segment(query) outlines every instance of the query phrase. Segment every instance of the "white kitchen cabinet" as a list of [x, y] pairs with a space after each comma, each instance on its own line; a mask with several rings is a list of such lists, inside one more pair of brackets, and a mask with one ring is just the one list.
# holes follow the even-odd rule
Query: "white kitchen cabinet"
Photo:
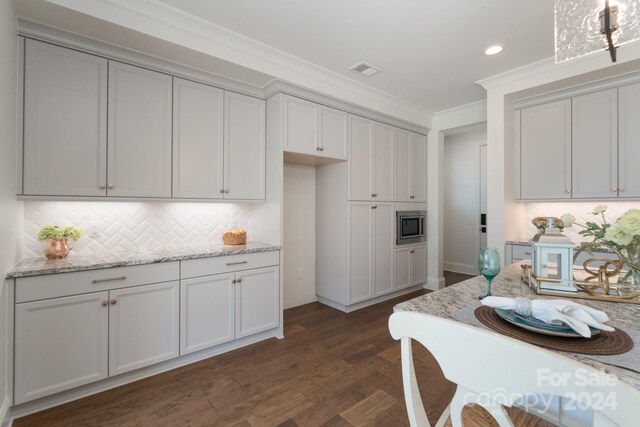
[[371, 209], [373, 217], [372, 222], [373, 227], [372, 238], [373, 282], [373, 295], [377, 296], [394, 291], [393, 260], [393, 247], [395, 240], [394, 226], [395, 218], [393, 204], [389, 203], [376, 203]]
[[393, 201], [394, 179], [393, 172], [394, 160], [393, 137], [394, 129], [390, 126], [375, 122], [373, 124], [371, 155], [373, 168], [371, 182], [371, 200]]
[[410, 251], [411, 277], [411, 285], [418, 285], [426, 283], [427, 279], [427, 252], [426, 245], [421, 245], [411, 249]]
[[348, 256], [349, 260], [348, 299], [349, 304], [356, 303], [370, 298], [372, 295], [371, 282], [372, 284], [372, 259], [371, 255], [373, 248], [371, 236], [372, 225], [371, 220], [372, 216], [371, 211], [371, 205], [367, 203], [354, 202], [349, 204], [349, 219]]
[[394, 200], [402, 202], [426, 202], [426, 137], [400, 129], [394, 129], [394, 168], [395, 172], [394, 177], [395, 189]]
[[102, 58], [29, 39], [27, 39], [25, 51], [24, 100], [24, 170], [23, 193], [27, 195], [106, 196], [107, 114], [107, 60]]
[[347, 160], [347, 142], [348, 114], [342, 111], [320, 105], [316, 103], [284, 94], [283, 98], [284, 106], [284, 151], [312, 156], [342, 160]]
[[225, 166], [224, 170], [225, 198], [249, 200], [259, 200], [265, 198], [266, 180], [265, 169], [266, 165], [265, 142], [265, 104], [264, 100], [231, 92], [225, 92], [224, 161]]
[[284, 150], [290, 152], [311, 155], [319, 154], [320, 147], [318, 137], [319, 132], [318, 127], [318, 104], [288, 95], [284, 95], [284, 121], [285, 125], [284, 134]]
[[181, 355], [187, 354], [233, 340], [235, 336], [235, 289], [234, 285], [235, 273], [228, 273], [181, 280], [181, 309], [180, 314], [181, 318], [180, 351]]
[[619, 156], [618, 173], [619, 198], [640, 198], [640, 168], [636, 165], [640, 157], [640, 108], [640, 83], [631, 85], [623, 86], [618, 89], [619, 106], [618, 117], [619, 142], [618, 151]]
[[199, 198], [210, 199], [223, 198], [224, 192], [223, 172], [224, 168], [223, 143], [224, 101], [224, 91], [214, 87], [174, 77], [173, 104], [173, 198]]
[[103, 379], [108, 376], [107, 348], [108, 344], [108, 292], [97, 292], [88, 294], [22, 303], [15, 306], [15, 354], [14, 403], [18, 404]]
[[171, 198], [172, 146], [172, 76], [117, 62], [109, 61], [108, 171], [107, 196]]
[[426, 245], [419, 246], [399, 247], [395, 249], [395, 265], [394, 267], [395, 273], [394, 290], [400, 290], [413, 286], [424, 284], [427, 280], [426, 255]]
[[348, 185], [349, 200], [371, 200], [392, 201], [393, 197], [394, 168], [393, 129], [389, 126], [354, 116], [350, 116], [349, 152], [348, 169], [349, 180]]
[[[618, 155], [617, 88], [577, 96], [572, 98], [572, 198], [592, 198], [605, 199], [618, 197]], [[545, 174], [549, 173], [545, 166]]]
[[393, 273], [394, 212], [392, 203], [372, 203], [352, 202], [349, 207], [349, 284], [348, 303], [352, 304], [393, 291], [394, 278]]
[[278, 267], [268, 267], [260, 269], [247, 270], [236, 273], [236, 338], [240, 338], [271, 329], [279, 326], [280, 314], [279, 271]]
[[327, 158], [347, 160], [348, 121], [348, 114], [342, 111], [323, 106], [319, 106], [319, 156]]
[[117, 375], [179, 356], [179, 281], [141, 286], [110, 291], [109, 332], [109, 376]]
[[547, 199], [564, 199], [571, 198], [571, 119], [571, 99], [565, 99], [559, 101], [523, 108], [520, 112], [520, 171], [521, 200]]

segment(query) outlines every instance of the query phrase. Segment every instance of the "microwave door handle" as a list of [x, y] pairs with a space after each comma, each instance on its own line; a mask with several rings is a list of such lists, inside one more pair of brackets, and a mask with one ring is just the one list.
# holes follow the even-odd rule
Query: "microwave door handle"
[[419, 216], [420, 230], [420, 236], [424, 236], [424, 218], [422, 215], [420, 218]]

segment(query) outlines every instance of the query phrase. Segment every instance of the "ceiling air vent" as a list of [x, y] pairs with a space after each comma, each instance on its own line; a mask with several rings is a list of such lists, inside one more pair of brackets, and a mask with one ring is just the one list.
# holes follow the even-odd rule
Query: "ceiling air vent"
[[371, 65], [364, 62], [361, 62], [357, 64], [349, 68], [349, 69], [357, 72], [364, 75], [364, 76], [369, 77], [380, 72], [381, 70]]

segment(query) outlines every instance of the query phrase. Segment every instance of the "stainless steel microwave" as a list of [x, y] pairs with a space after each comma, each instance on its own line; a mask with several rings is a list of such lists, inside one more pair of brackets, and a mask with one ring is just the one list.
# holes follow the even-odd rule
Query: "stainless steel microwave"
[[426, 220], [426, 211], [396, 211], [396, 221], [397, 225], [396, 230], [396, 245], [401, 245], [418, 243], [426, 241]]

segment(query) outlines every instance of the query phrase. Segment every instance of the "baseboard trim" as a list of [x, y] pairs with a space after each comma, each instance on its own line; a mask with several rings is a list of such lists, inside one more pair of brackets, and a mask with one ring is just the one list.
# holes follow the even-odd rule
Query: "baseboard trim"
[[383, 295], [364, 301], [348, 305], [344, 305], [340, 303], [318, 296], [318, 302], [338, 310], [348, 313], [397, 297], [422, 289], [424, 285], [417, 285], [398, 291]]
[[461, 263], [447, 262], [445, 261], [443, 264], [443, 270], [448, 271], [475, 276], [478, 274], [477, 270], [477, 266], [468, 264]]
[[424, 286], [425, 289], [436, 291], [445, 287], [445, 281], [444, 277], [435, 277], [433, 278], [429, 278], [425, 285]]
[[5, 397], [0, 408], [0, 425], [3, 427], [9, 427], [12, 425], [13, 419], [11, 418], [8, 419], [9, 410], [11, 405], [11, 401], [9, 397], [10, 396], [5, 396]]

